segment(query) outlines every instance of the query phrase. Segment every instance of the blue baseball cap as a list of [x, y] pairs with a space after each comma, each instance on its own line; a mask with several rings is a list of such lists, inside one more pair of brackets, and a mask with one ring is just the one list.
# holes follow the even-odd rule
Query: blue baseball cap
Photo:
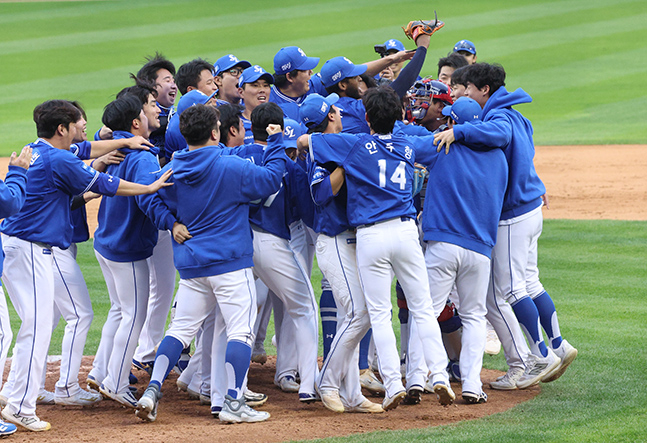
[[236, 66], [238, 66], [244, 69], [248, 68], [252, 65], [250, 62], [243, 60], [242, 61], [232, 54], [229, 54], [218, 59], [214, 65], [214, 75], [219, 75], [223, 72], [228, 70]]
[[363, 64], [359, 65], [354, 65], [348, 58], [339, 56], [341, 57], [336, 57], [327, 61], [323, 66], [320, 73], [324, 87], [329, 87], [348, 77], [355, 77], [366, 72], [367, 66]]
[[315, 93], [308, 95], [299, 108], [299, 118], [307, 127], [316, 126], [323, 122], [323, 121], [328, 114], [331, 106], [339, 100], [339, 96], [334, 93], [324, 97]]
[[466, 97], [460, 97], [450, 106], [445, 106], [442, 111], [443, 115], [451, 117], [458, 124], [472, 123], [476, 121], [480, 120], [482, 109], [480, 105], [473, 99]]
[[177, 113], [179, 115], [185, 110], [197, 104], [205, 104], [215, 95], [217, 91], [210, 95], [207, 95], [197, 89], [193, 89], [182, 96], [178, 102]]
[[249, 67], [244, 70], [239, 79], [239, 87], [246, 83], [251, 83], [256, 81], [261, 78], [266, 80], [269, 84], [273, 84], [274, 80], [273, 76], [266, 71], [259, 65], [255, 65]]
[[400, 51], [404, 51], [405, 49], [403, 43], [398, 40], [394, 39], [390, 39], [385, 42], [384, 45], [386, 49], [386, 51], [393, 50]]
[[287, 148], [297, 148], [297, 138], [303, 134], [303, 129], [300, 123], [292, 119], [284, 119], [284, 143]]
[[275, 75], [283, 75], [294, 70], [309, 70], [313, 69], [318, 65], [320, 58], [316, 57], [307, 57], [304, 51], [300, 48], [296, 46], [288, 46], [280, 49], [274, 57], [274, 67]]
[[476, 54], [476, 49], [474, 43], [468, 40], [461, 40], [455, 44], [454, 49], [453, 47], [453, 52], [466, 51], [472, 54]]

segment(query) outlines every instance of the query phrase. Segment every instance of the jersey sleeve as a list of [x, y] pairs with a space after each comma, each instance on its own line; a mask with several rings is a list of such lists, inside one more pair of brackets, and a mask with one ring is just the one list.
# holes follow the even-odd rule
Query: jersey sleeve
[[509, 145], [512, 135], [512, 124], [507, 116], [502, 113], [496, 113], [490, 120], [473, 124], [464, 124], [454, 126], [453, 130], [456, 141], [460, 142], [472, 149], [481, 150], [488, 150], [498, 148], [504, 149]]
[[15, 166], [9, 166], [9, 171], [3, 183], [0, 179], [0, 218], [6, 218], [19, 212], [25, 202], [26, 194], [27, 170], [21, 167]]
[[[139, 207], [149, 218], [158, 229], [164, 230], [168, 230], [172, 229], [174, 223], [177, 221], [174, 215], [158, 193], [134, 196]], [[143, 155], [139, 155], [135, 162], [130, 165], [130, 172], [128, 176], [133, 179], [134, 182], [146, 185], [150, 184], [156, 180], [160, 171], [159, 165], [152, 154], [147, 154]], [[132, 153], [127, 155], [133, 155]]]
[[320, 164], [332, 162], [342, 166], [352, 148], [358, 139], [358, 136], [351, 134], [312, 134], [309, 138], [309, 144], [311, 160]]
[[69, 150], [81, 160], [86, 160], [91, 158], [91, 142], [86, 140], [78, 143], [72, 144]]
[[101, 173], [93, 169], [71, 153], [67, 151], [63, 151], [53, 159], [52, 172], [55, 186], [72, 196], [91, 191], [110, 196], [115, 194], [119, 184], [119, 179], [106, 174]]
[[330, 178], [330, 174], [326, 169], [319, 165], [315, 165], [312, 172], [309, 185], [312, 199], [316, 205], [323, 206], [330, 202], [335, 196], [333, 193]]
[[255, 201], [269, 196], [277, 191], [281, 185], [281, 181], [286, 167], [286, 161], [290, 161], [284, 151], [283, 145], [273, 142], [272, 136], [270, 136], [264, 157], [263, 166], [256, 165], [250, 161], [244, 161], [243, 166], [243, 171], [241, 175], [241, 190], [244, 201], [249, 202]]
[[[412, 145], [415, 152], [415, 162], [431, 168], [435, 163], [440, 153], [437, 152], [437, 148], [434, 144], [434, 138], [432, 134], [427, 136], [409, 136], [405, 137]], [[442, 155], [445, 155], [443, 150]]]

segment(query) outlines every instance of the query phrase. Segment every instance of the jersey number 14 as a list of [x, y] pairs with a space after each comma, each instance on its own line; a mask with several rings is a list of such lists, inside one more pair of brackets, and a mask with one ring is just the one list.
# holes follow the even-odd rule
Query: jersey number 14
[[[390, 178], [390, 181], [398, 185], [400, 190], [405, 190], [406, 186], [406, 163], [401, 160], [393, 173]], [[386, 188], [386, 183], [387, 163], [385, 159], [378, 160], [379, 174], [379, 187]]]

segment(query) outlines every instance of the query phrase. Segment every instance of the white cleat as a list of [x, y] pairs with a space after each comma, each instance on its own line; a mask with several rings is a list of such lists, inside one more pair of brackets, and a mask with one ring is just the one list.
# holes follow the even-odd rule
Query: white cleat
[[270, 417], [269, 413], [262, 411], [257, 411], [246, 405], [243, 397], [237, 400], [226, 394], [224, 404], [219, 414], [220, 421], [227, 423], [250, 423], [266, 421]]
[[559, 366], [561, 360], [549, 347], [547, 357], [540, 357], [530, 354], [526, 362], [526, 368], [522, 376], [517, 380], [517, 389], [525, 389], [538, 383], [545, 377], [550, 374]]
[[89, 406], [101, 401], [102, 397], [101, 393], [95, 392], [91, 392], [81, 389], [75, 394], [67, 397], [63, 396], [55, 396], [54, 400], [57, 405], [80, 406]]
[[40, 420], [36, 415], [30, 416], [25, 416], [14, 412], [11, 406], [6, 406], [2, 411], [1, 415], [3, 419], [7, 422], [12, 423], [16, 425], [21, 426], [31, 431], [37, 432], [46, 431], [52, 428], [51, 427], [50, 423]]
[[489, 355], [498, 355], [501, 350], [501, 343], [494, 329], [488, 328], [487, 333], [486, 340], [485, 353]]
[[360, 381], [361, 387], [369, 391], [374, 395], [385, 395], [385, 388], [383, 384], [379, 380], [371, 369], [369, 368], [360, 371]]
[[517, 382], [524, 372], [524, 369], [520, 368], [510, 368], [504, 375], [499, 377], [494, 381], [489, 383], [491, 388], [497, 390], [517, 390]]
[[559, 366], [553, 371], [545, 376], [541, 381], [546, 383], [554, 381], [561, 377], [569, 366], [574, 360], [578, 354], [578, 350], [571, 345], [566, 340], [562, 340], [561, 346], [554, 350], [555, 354], [561, 359]]
[[41, 390], [37, 398], [36, 404], [39, 405], [51, 405], [55, 404], [55, 397], [54, 393], [46, 390]]
[[449, 385], [443, 381], [438, 381], [433, 383], [433, 390], [437, 397], [441, 405], [451, 405], [455, 399], [455, 394]]

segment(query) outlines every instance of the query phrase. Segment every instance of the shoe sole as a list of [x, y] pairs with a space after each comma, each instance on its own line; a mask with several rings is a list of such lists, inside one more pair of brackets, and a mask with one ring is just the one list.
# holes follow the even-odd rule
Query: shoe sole
[[105, 400], [106, 399], [114, 401], [124, 406], [132, 409], [136, 409], [137, 408], [137, 404], [132, 404], [128, 402], [124, 401], [122, 401], [115, 396], [114, 397], [109, 393], [107, 391], [103, 390], [98, 390]]
[[551, 373], [547, 374], [541, 381], [545, 383], [548, 383], [556, 380], [562, 376], [570, 365], [575, 359], [577, 357], [578, 353], [577, 349], [573, 348], [571, 352], [566, 355], [556, 370]]
[[542, 379], [548, 376], [552, 375], [555, 369], [558, 368], [562, 361], [557, 357], [556, 361], [550, 366], [546, 368], [539, 374], [534, 378], [529, 381], [523, 382], [521, 384], [517, 381], [517, 389], [526, 389], [533, 386], [538, 384]]
[[508, 384], [502, 385], [495, 384], [498, 382], [492, 382], [490, 383], [489, 384], [490, 388], [497, 390], [507, 391], [514, 390], [518, 390], [516, 385], [517, 384], [513, 385]]
[[[34, 432], [39, 432], [46, 431], [51, 429], [51, 424], [47, 423], [45, 427], [41, 428], [31, 428], [23, 424], [18, 420], [9, 414], [5, 414], [3, 410], [0, 415], [4, 421], [16, 425], [17, 428], [20, 427], [28, 430]], [[4, 434], [3, 436], [14, 434], [12, 433], [10, 434]]]
[[96, 380], [88, 378], [86, 381], [86, 383], [89, 389], [99, 392], [100, 385]]
[[436, 394], [441, 405], [450, 405], [454, 402], [455, 397], [450, 390], [450, 388], [443, 384], [439, 384], [434, 386], [434, 393]]
[[405, 391], [401, 391], [391, 398], [389, 403], [386, 405], [383, 404], [382, 407], [384, 411], [387, 411], [395, 409], [401, 403], [402, 399], [406, 396], [406, 392]]
[[223, 410], [219, 414], [219, 421], [230, 424], [243, 423], [253, 423], [266, 421], [269, 417], [269, 414], [258, 417], [253, 417], [245, 416], [245, 418], [240, 417]]
[[245, 403], [249, 406], [253, 408], [255, 408], [263, 405], [267, 402], [268, 398], [268, 396], [263, 396], [265, 397], [259, 400], [245, 399]]
[[97, 400], [93, 401], [71, 401], [60, 399], [56, 399], [55, 402], [56, 405], [69, 406], [79, 406], [83, 407], [87, 406], [91, 406], [101, 401], [101, 397]]
[[407, 393], [403, 399], [401, 403], [404, 405], [415, 405], [420, 404], [423, 391], [418, 389], [410, 389]]
[[468, 404], [483, 404], [487, 402], [487, 399], [479, 395], [475, 394], [471, 392], [464, 392], [462, 395], [463, 400]]

